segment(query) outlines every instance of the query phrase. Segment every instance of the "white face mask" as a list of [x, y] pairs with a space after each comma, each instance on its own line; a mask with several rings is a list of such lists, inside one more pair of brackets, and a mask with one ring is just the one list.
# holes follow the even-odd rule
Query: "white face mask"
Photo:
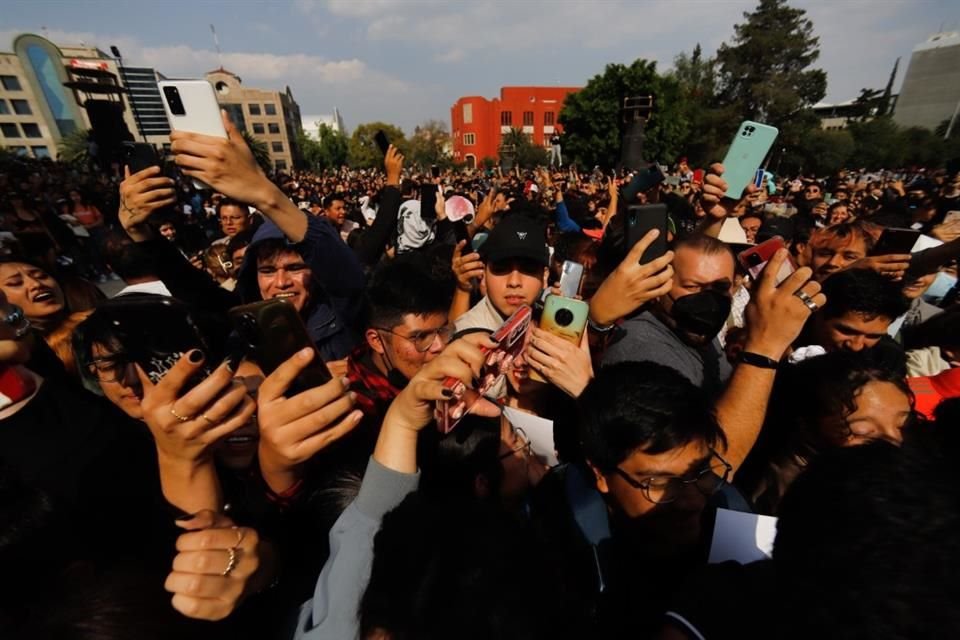
[[936, 278], [930, 286], [922, 295], [922, 299], [927, 302], [935, 304], [944, 298], [957, 284], [957, 278], [942, 271], [938, 273]]

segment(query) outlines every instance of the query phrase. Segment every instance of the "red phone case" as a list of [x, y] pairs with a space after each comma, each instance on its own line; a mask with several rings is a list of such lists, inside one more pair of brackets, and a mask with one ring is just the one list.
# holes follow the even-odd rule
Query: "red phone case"
[[438, 401], [436, 411], [436, 420], [439, 431], [444, 434], [450, 433], [469, 412], [475, 403], [502, 380], [513, 361], [524, 349], [527, 335], [532, 319], [532, 309], [528, 306], [522, 306], [490, 336], [500, 345], [496, 349], [489, 350], [482, 348], [487, 357], [481, 372], [477, 389], [468, 388], [460, 379], [453, 377], [447, 378], [443, 384], [454, 393], [454, 399]]
[[[743, 268], [748, 272], [753, 280], [757, 280], [767, 263], [778, 250], [785, 248], [783, 237], [775, 236], [760, 244], [743, 251], [738, 255], [738, 260]], [[795, 270], [789, 258], [784, 264], [781, 274], [778, 275], [777, 286]], [[789, 264], [789, 269], [785, 268]]]

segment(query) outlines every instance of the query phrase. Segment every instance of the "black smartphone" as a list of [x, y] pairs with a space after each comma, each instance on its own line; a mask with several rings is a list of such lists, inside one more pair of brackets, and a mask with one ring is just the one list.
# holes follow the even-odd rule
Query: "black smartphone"
[[153, 166], [160, 166], [160, 160], [153, 145], [145, 143], [129, 142], [122, 142], [123, 148], [124, 164], [129, 167], [131, 175]]
[[427, 220], [434, 220], [436, 217], [437, 189], [437, 185], [431, 184], [424, 184], [420, 186], [420, 214], [422, 219]]
[[436, 165], [432, 165], [431, 168], [431, 176], [435, 179], [440, 177], [440, 168]]
[[375, 142], [380, 150], [382, 154], [386, 155], [389, 147], [389, 141], [384, 131], [378, 130], [374, 137]]
[[626, 214], [626, 247], [625, 256], [651, 229], [659, 229], [659, 235], [644, 252], [640, 264], [646, 264], [664, 255], [667, 250], [667, 208], [665, 204], [659, 204], [633, 205], [628, 206]]
[[882, 233], [870, 255], [910, 254], [913, 247], [921, 234], [920, 231], [910, 229], [889, 227], [883, 229]]
[[[282, 299], [273, 299], [236, 307], [228, 312], [239, 337], [246, 345], [252, 358], [261, 368], [267, 376], [297, 352], [306, 347], [314, 347], [302, 319], [294, 306]], [[317, 355], [291, 385], [286, 395], [290, 397], [308, 389], [325, 384], [332, 379], [332, 375], [322, 360]]]

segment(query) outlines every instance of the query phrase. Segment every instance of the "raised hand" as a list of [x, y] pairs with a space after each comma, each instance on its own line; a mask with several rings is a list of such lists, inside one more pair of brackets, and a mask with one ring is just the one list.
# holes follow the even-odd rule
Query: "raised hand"
[[525, 352], [525, 358], [531, 367], [545, 379], [571, 397], [578, 398], [594, 375], [586, 333], [578, 346], [545, 330], [534, 328]]
[[787, 249], [780, 249], [767, 264], [751, 291], [751, 299], [745, 311], [747, 334], [745, 351], [756, 353], [779, 361], [799, 334], [810, 315], [825, 304], [826, 296], [820, 292], [820, 284], [811, 280], [812, 270], [807, 267], [799, 268], [777, 287], [776, 278], [784, 261], [788, 259]]
[[384, 166], [387, 178], [386, 184], [392, 186], [399, 186], [403, 168], [404, 156], [398, 149], [390, 144], [384, 158]]
[[457, 285], [460, 290], [467, 292], [472, 290], [474, 282], [483, 276], [484, 272], [484, 265], [480, 258], [479, 253], [473, 252], [463, 255], [462, 253], [466, 245], [466, 240], [461, 240], [456, 246], [453, 254], [452, 263], [452, 268], [457, 280]]
[[256, 531], [247, 527], [237, 527], [227, 516], [205, 509], [186, 520], [177, 521], [177, 525], [188, 531], [178, 537], [176, 544], [177, 554], [174, 558], [171, 571], [164, 584], [165, 590], [173, 594], [172, 605], [177, 611], [190, 618], [214, 621], [223, 619], [232, 613], [247, 595], [256, 591], [259, 586], [267, 582], [264, 578], [265, 569], [262, 565], [261, 550], [262, 544]]
[[338, 377], [325, 384], [288, 398], [284, 395], [297, 376], [316, 356], [314, 349], [306, 348], [295, 354], [266, 378], [259, 388], [257, 400], [260, 435], [258, 454], [261, 472], [269, 487], [276, 493], [283, 493], [297, 481], [302, 464], [324, 449], [350, 432], [359, 424], [363, 416], [360, 410], [352, 410], [355, 403], [355, 394], [347, 391], [347, 380]]
[[662, 256], [646, 264], [640, 264], [640, 260], [644, 252], [659, 235], [659, 230], [654, 229], [650, 231], [633, 247], [620, 265], [606, 278], [590, 301], [590, 317], [597, 325], [610, 325], [633, 312], [649, 301], [666, 294], [672, 287], [673, 269], [671, 263], [675, 254], [670, 250]]
[[911, 260], [911, 254], [888, 254], [886, 255], [869, 256], [856, 261], [845, 267], [848, 269], [870, 269], [875, 271], [880, 274], [893, 280], [901, 280], [909, 267]]
[[120, 204], [118, 214], [119, 220], [123, 228], [133, 240], [138, 242], [150, 239], [152, 234], [146, 224], [150, 216], [158, 210], [177, 202], [173, 179], [161, 175], [161, 169], [158, 165], [150, 167], [131, 175], [129, 167], [124, 166], [124, 180], [119, 184]]

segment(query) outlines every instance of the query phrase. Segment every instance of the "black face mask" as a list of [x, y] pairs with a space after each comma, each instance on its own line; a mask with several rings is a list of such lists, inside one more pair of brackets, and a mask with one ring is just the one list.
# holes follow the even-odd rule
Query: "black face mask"
[[711, 339], [717, 335], [729, 316], [732, 305], [732, 300], [730, 296], [714, 289], [706, 289], [697, 293], [684, 296], [674, 300], [671, 315], [680, 331]]

